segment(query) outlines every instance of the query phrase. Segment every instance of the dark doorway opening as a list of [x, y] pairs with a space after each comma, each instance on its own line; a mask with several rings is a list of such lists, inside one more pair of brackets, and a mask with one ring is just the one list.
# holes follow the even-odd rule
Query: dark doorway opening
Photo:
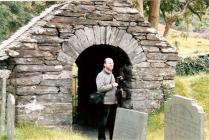
[[[90, 92], [91, 93], [97, 90], [96, 87], [96, 82], [95, 80], [97, 75], [103, 68], [104, 59], [108, 57], [112, 58], [114, 61], [114, 68], [113, 73], [115, 77], [121, 76], [122, 68], [127, 67], [131, 67], [131, 64], [129, 58], [125, 52], [121, 49], [119, 47], [115, 47], [107, 45], [95, 45], [88, 48], [82, 52], [79, 56], [76, 61], [76, 64], [78, 68], [78, 74], [77, 81], [78, 79], [77, 93], [78, 97], [77, 106], [77, 114], [73, 121], [74, 121], [75, 124], [91, 126], [96, 126], [97, 124], [98, 112], [99, 107], [94, 105], [90, 104], [88, 100]], [[126, 78], [126, 75], [131, 75], [131, 73], [130, 72], [126, 72], [125, 76]]]

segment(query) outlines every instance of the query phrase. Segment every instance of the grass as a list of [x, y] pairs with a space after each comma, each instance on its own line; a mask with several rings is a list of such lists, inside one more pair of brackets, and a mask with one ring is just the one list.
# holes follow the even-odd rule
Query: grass
[[[92, 140], [92, 138], [85, 136], [77, 132], [74, 132], [69, 130], [53, 129], [49, 129], [42, 126], [25, 124], [22, 124], [17, 127], [16, 126], [15, 135], [15, 140]], [[7, 140], [5, 133], [4, 135], [0, 136], [0, 140]]]
[[149, 113], [148, 119], [148, 123], [147, 138], [149, 140], [163, 140], [164, 134], [164, 129], [163, 131], [164, 124], [163, 119], [164, 121], [164, 116], [163, 109], [164, 111], [164, 106], [162, 105], [159, 109], [154, 112], [153, 111], [150, 115]]
[[209, 40], [206, 39], [196, 38], [191, 37], [187, 38], [188, 39], [179, 36], [179, 37], [168, 36], [170, 37], [167, 38], [170, 43], [177, 48], [179, 55], [183, 57], [186, 57], [195, 55], [199, 53], [204, 53], [209, 52]]
[[[209, 140], [209, 85], [208, 87], [209, 79], [209, 74], [201, 73], [202, 74], [197, 74], [193, 76], [177, 77], [175, 77], [175, 82], [176, 86], [175, 89], [175, 94], [181, 95], [184, 96], [195, 99], [199, 105], [203, 107], [203, 108], [206, 113], [206, 117], [207, 123], [206, 121], [207, 130], [206, 134], [207, 136], [207, 140]], [[164, 118], [163, 105], [160, 109], [150, 114], [149, 113], [148, 124], [148, 128], [147, 139], [150, 140], [163, 140], [164, 135], [164, 131], [163, 129], [164, 121], [163, 123]]]

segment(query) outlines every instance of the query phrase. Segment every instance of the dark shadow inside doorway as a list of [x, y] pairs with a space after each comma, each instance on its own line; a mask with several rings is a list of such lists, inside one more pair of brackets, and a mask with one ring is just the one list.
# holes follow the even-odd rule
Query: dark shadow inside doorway
[[[95, 45], [88, 48], [82, 52], [79, 56], [76, 61], [76, 64], [78, 68], [78, 79], [77, 92], [78, 96], [77, 107], [77, 111], [76, 115], [73, 120], [74, 124], [76, 124], [88, 126], [96, 126], [97, 124], [98, 115], [99, 107], [94, 105], [90, 104], [88, 100], [89, 94], [97, 90], [96, 87], [96, 77], [97, 75], [103, 68], [104, 59], [108, 57], [112, 58], [114, 61], [114, 68], [113, 73], [115, 77], [121, 76], [122, 68], [131, 66], [131, 64], [129, 58], [125, 52], [121, 49], [119, 47], [115, 47], [107, 45]], [[129, 74], [124, 74], [127, 75]]]

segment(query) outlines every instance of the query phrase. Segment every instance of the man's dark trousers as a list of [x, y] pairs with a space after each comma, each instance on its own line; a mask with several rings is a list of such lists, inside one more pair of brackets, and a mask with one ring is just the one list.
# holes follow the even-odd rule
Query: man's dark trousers
[[112, 105], [101, 105], [101, 109], [99, 115], [98, 130], [98, 140], [104, 140], [106, 139], [105, 134], [105, 129], [107, 125], [107, 121], [109, 125], [109, 128], [110, 140], [112, 140], [114, 127], [115, 119], [117, 105], [115, 104]]

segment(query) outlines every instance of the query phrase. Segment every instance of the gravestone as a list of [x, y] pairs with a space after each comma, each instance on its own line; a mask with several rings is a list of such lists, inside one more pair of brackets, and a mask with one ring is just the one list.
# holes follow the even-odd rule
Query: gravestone
[[113, 140], [145, 140], [146, 138], [147, 118], [148, 117], [147, 113], [140, 112], [133, 110], [131, 110], [120, 108], [117, 109], [115, 124], [113, 136]]
[[7, 100], [7, 134], [8, 140], [13, 140], [14, 138], [14, 130], [15, 114], [15, 99], [13, 95], [11, 94], [9, 94]]
[[165, 103], [165, 131], [164, 139], [167, 140], [204, 140], [206, 139], [205, 132], [206, 125], [205, 118], [206, 117], [202, 107], [198, 105], [197, 104], [194, 99], [192, 99], [184, 97], [177, 95], [175, 95]]
[[2, 95], [1, 103], [1, 107], [0, 122], [0, 133], [3, 133], [5, 130], [5, 114], [6, 110], [5, 112], [6, 108], [6, 90], [7, 80], [9, 77], [11, 72], [9, 70], [3, 69], [5, 70], [0, 70], [0, 77], [2, 80], [2, 87], [1, 92], [2, 90], [1, 97]]

